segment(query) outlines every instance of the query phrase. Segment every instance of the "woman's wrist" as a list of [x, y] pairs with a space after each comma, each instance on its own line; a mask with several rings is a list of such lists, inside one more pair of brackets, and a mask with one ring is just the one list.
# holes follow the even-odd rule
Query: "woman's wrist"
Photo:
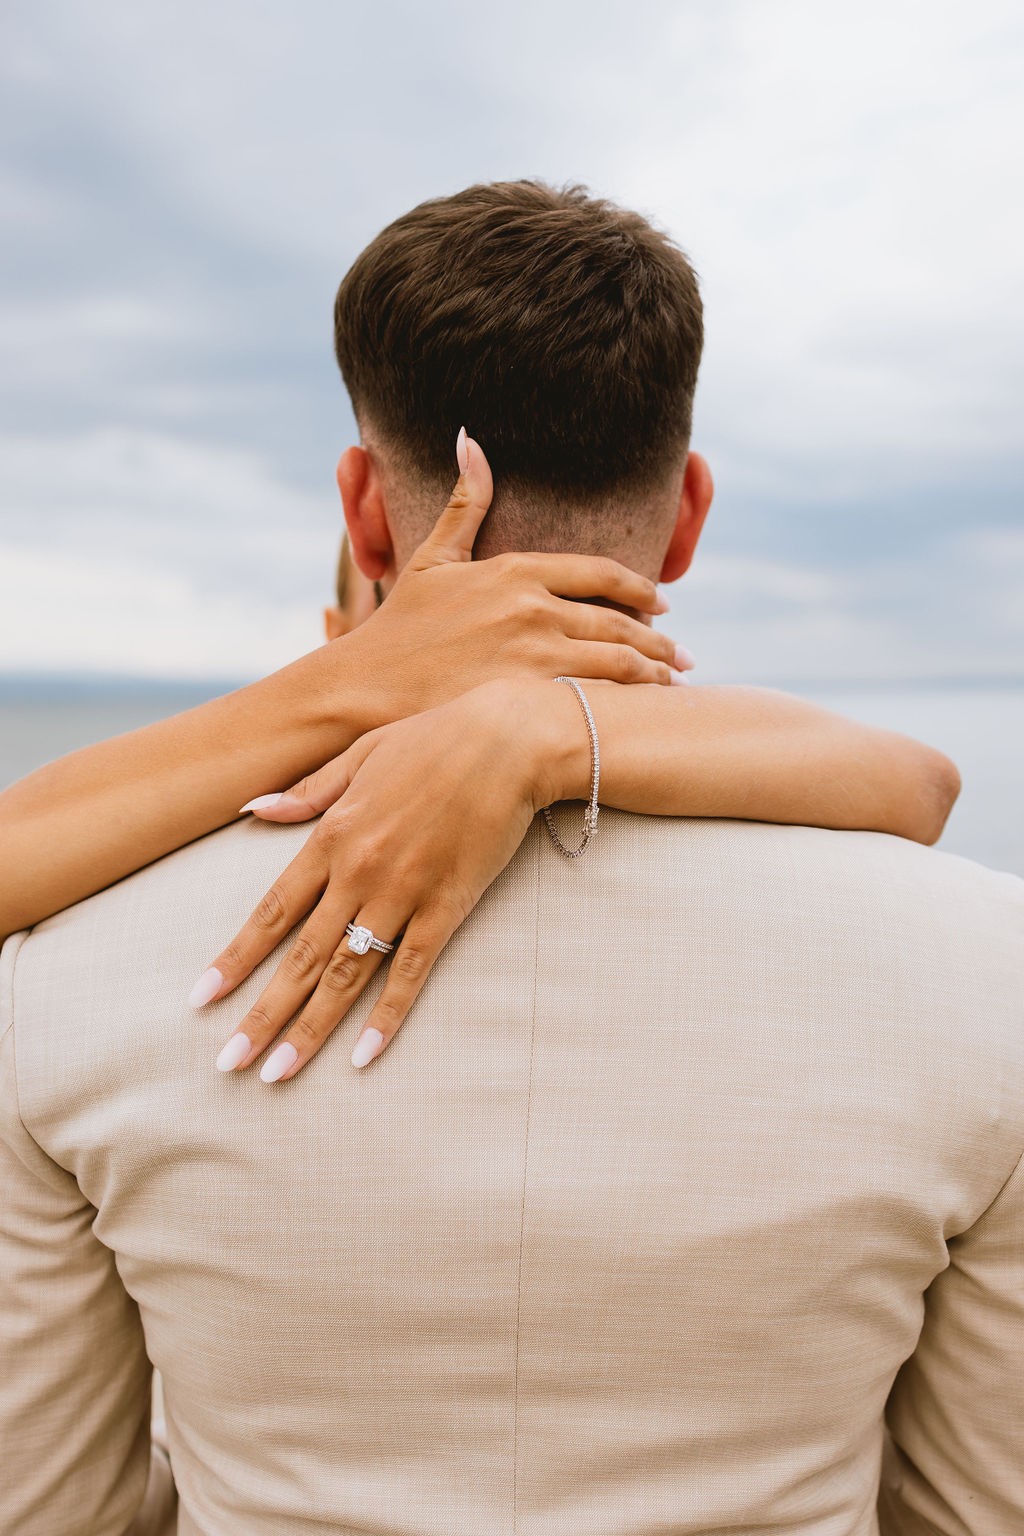
[[501, 744], [522, 767], [535, 810], [558, 801], [590, 798], [591, 755], [588, 731], [573, 690], [554, 680], [500, 679], [474, 690], [493, 721]]
[[361, 736], [402, 716], [385, 670], [373, 665], [373, 656], [360, 645], [358, 631], [323, 644], [273, 675], [287, 703], [286, 719], [299, 735], [316, 741], [318, 750], [327, 745], [318, 762], [339, 753]]

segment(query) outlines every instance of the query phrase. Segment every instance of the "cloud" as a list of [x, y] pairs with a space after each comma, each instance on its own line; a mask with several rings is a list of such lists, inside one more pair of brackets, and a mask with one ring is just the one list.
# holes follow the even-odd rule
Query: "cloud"
[[[333, 462], [354, 428], [330, 355], [330, 309], [337, 280], [368, 237], [415, 202], [476, 180], [528, 174], [579, 181], [651, 214], [695, 259], [706, 299], [707, 345], [697, 403], [694, 441], [713, 464], [718, 492], [705, 543], [671, 620], [716, 676], [839, 675], [1007, 670], [1024, 665], [1017, 581], [1023, 319], [1017, 296], [1022, 215], [1012, 187], [1023, 39], [1015, 8], [998, 0], [821, 7], [808, 0], [679, 5], [641, 0], [626, 12], [604, 1], [487, 12], [450, 0], [432, 8], [342, 7], [306, 0], [286, 9], [182, 0], [173, 8], [15, 1], [8, 9], [0, 104], [9, 149], [0, 189], [8, 224], [0, 313], [10, 343], [0, 362], [0, 667], [27, 653], [50, 664], [210, 672], [219, 651], [264, 667], [313, 628], [338, 530]], [[52, 615], [55, 584], [68, 620], [40, 633], [28, 596]]]
[[0, 668], [44, 672], [65, 670], [245, 681], [272, 671], [314, 648], [322, 639], [314, 603], [295, 599], [288, 603], [276, 592], [266, 600], [234, 589], [209, 591], [200, 578], [161, 569], [157, 562], [98, 546], [89, 555], [0, 545], [7, 589], [4, 640]]
[[[1007, 59], [1022, 54], [1022, 32], [1010, 7], [868, 3], [846, 11], [796, 0], [733, 6], [719, 77], [721, 87], [693, 119], [673, 128], [672, 107], [662, 99], [645, 123], [654, 151], [621, 171], [633, 197], [654, 209], [693, 249], [705, 279], [709, 340], [699, 419], [703, 432], [751, 465], [750, 475], [825, 502], [877, 495], [880, 483], [905, 493], [994, 470], [1019, 475], [1022, 453], [1014, 419], [1021, 392], [1024, 315], [1017, 294], [1024, 217], [1018, 200], [1007, 195], [1021, 123], [1019, 94]], [[686, 12], [675, 35], [685, 53]], [[633, 161], [628, 136], [620, 155]]]
[[[155, 574], [185, 581], [198, 593], [231, 595], [251, 602], [328, 595], [341, 531], [341, 510], [336, 493], [315, 495], [278, 479], [258, 449], [216, 448], [165, 434], [111, 428], [57, 438], [0, 437], [0, 469], [9, 516], [5, 517], [4, 538], [8, 549], [38, 550], [45, 529], [45, 555], [97, 561], [125, 559], [141, 570], [150, 564]], [[89, 588], [80, 581], [82, 603], [91, 604]]]

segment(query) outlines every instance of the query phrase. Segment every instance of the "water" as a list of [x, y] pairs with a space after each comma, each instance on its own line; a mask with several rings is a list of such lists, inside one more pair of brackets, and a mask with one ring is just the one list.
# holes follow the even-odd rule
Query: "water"
[[[964, 789], [939, 846], [1024, 877], [1024, 821], [1018, 808], [1024, 777], [1024, 683], [974, 686], [794, 687], [790, 689], [850, 716], [915, 736], [945, 751], [960, 767]], [[37, 680], [0, 676], [0, 786], [11, 782], [42, 763], [82, 745], [132, 729], [200, 702], [233, 685], [59, 679]]]

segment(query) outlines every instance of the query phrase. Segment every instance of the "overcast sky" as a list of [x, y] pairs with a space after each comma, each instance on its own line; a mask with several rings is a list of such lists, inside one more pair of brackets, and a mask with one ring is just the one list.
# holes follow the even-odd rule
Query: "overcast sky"
[[707, 330], [693, 441], [715, 470], [716, 502], [691, 575], [675, 591], [668, 626], [696, 652], [702, 677], [734, 680], [1024, 674], [1024, 524], [1022, 520], [1021, 85], [1024, 39], [1017, 6], [997, 1], [654, 0], [490, 6], [176, 0], [171, 4], [7, 0], [0, 26], [2, 252], [0, 398], [0, 668], [94, 669], [220, 677], [257, 675], [318, 644], [341, 524], [332, 470], [355, 428], [330, 350], [333, 292], [352, 258], [382, 225], [421, 200], [482, 180], [534, 175], [579, 182], [648, 214], [682, 244], [701, 275]]

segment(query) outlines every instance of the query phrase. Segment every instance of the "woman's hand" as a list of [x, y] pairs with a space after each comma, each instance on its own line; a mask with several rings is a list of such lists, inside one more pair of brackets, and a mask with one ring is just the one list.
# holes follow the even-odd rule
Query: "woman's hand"
[[224, 1071], [248, 1066], [300, 1014], [261, 1070], [265, 1082], [293, 1077], [333, 1032], [384, 958], [378, 952], [353, 953], [345, 934], [348, 923], [367, 928], [380, 939], [395, 942], [385, 986], [351, 1058], [360, 1067], [379, 1054], [398, 1030], [442, 948], [519, 846], [537, 810], [589, 781], [589, 743], [569, 688], [550, 682], [484, 685], [442, 706], [376, 730], [285, 795], [264, 796], [252, 808], [271, 820], [305, 820], [328, 808], [307, 843], [262, 900], [246, 924], [198, 982], [191, 999], [196, 1007], [232, 991], [305, 916], [310, 915], [264, 992], [220, 1053], [217, 1064]]
[[622, 682], [670, 683], [693, 662], [685, 650], [621, 608], [648, 615], [668, 611], [653, 582], [609, 558], [571, 554], [510, 553], [474, 562], [473, 543], [493, 496], [492, 477], [482, 448], [460, 432], [460, 475], [450, 500], [431, 533], [406, 564], [383, 605], [356, 630], [337, 643], [348, 681], [356, 674], [372, 681], [375, 726], [438, 705], [490, 679], [517, 676], [549, 679], [559, 673]]
[[663, 683], [691, 661], [635, 615], [664, 611], [653, 582], [610, 560], [570, 555], [511, 555], [473, 562], [472, 545], [491, 498], [491, 478], [481, 449], [471, 443], [469, 463], [435, 529], [402, 572], [381, 608], [357, 630], [232, 693], [45, 765], [0, 794], [0, 937], [39, 921], [234, 818], [241, 803], [269, 786], [292, 783], [376, 728], [458, 696], [491, 678], [552, 678], [557, 673]]
[[[222, 1070], [251, 1063], [301, 1008], [303, 1014], [263, 1070], [268, 1080], [294, 1075], [339, 1022], [380, 962], [377, 954], [353, 955], [344, 940], [347, 923], [360, 924], [388, 942], [406, 930], [392, 958], [386, 987], [357, 1046], [353, 1064], [364, 1065], [394, 1036], [444, 944], [517, 848], [537, 808], [560, 800], [587, 798], [590, 779], [590, 743], [571, 690], [551, 680], [488, 684], [432, 711], [380, 729], [287, 792], [264, 795], [246, 807], [269, 821], [298, 822], [328, 810], [307, 844], [192, 992], [194, 1007], [228, 994], [310, 911], [315, 909], [270, 984], [219, 1057]], [[956, 768], [943, 755], [907, 738], [849, 721], [799, 699], [761, 690], [631, 688], [598, 681], [586, 689], [601, 741], [601, 803], [646, 814], [722, 817], [883, 831], [934, 842], [960, 787]]]

